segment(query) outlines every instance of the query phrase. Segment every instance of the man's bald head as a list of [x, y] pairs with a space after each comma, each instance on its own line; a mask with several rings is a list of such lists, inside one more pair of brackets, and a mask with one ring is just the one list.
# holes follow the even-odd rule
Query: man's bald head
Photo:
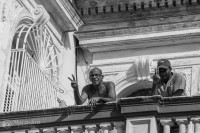
[[94, 68], [92, 68], [89, 73], [90, 74], [96, 71], [99, 71], [99, 74], [103, 75], [102, 74], [102, 70], [96, 67]]

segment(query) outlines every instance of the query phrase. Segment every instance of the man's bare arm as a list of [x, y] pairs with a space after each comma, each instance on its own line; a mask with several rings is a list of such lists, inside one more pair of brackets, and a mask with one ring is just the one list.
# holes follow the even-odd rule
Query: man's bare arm
[[178, 89], [177, 91], [172, 94], [172, 96], [182, 96], [183, 94], [183, 89]]
[[74, 89], [74, 95], [75, 101], [77, 105], [80, 105], [84, 103], [88, 96], [84, 89], [83, 88], [81, 96], [78, 89]]
[[[156, 90], [157, 89], [156, 86], [158, 82], [160, 82], [160, 76], [155, 72], [155, 75], [152, 78], [153, 78], [152, 91], [151, 91], [151, 95], [157, 95], [157, 90]], [[156, 71], [156, 70], [155, 70]]]
[[88, 96], [86, 92], [84, 91], [85, 89], [84, 87], [81, 95], [80, 95], [77, 82], [76, 81], [74, 76], [72, 74], [72, 78], [74, 79], [69, 78], [69, 77], [67, 78], [71, 81], [71, 85], [74, 91], [74, 96], [76, 105], [80, 105], [84, 103]]

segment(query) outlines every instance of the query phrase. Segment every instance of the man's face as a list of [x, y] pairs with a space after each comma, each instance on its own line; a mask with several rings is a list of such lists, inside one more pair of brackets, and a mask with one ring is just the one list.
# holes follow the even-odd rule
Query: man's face
[[101, 71], [97, 69], [94, 69], [90, 72], [89, 77], [89, 78], [93, 85], [98, 85], [102, 82], [103, 76], [101, 73]]
[[170, 67], [166, 68], [159, 68], [159, 76], [160, 76], [162, 80], [168, 80], [170, 77], [171, 70], [168, 68]]

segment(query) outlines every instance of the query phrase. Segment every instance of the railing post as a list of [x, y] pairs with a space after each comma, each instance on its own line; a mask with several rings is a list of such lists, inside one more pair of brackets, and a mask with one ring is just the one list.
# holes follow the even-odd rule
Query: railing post
[[200, 133], [200, 117], [195, 117], [197, 118], [191, 118], [191, 120], [194, 125], [194, 133]]
[[97, 125], [93, 124], [89, 125], [85, 125], [85, 129], [89, 132], [87, 133], [97, 133], [98, 130]]
[[167, 119], [161, 119], [160, 122], [164, 128], [163, 129], [163, 133], [170, 133], [170, 127], [174, 125], [174, 124], [171, 119], [167, 118], [169, 119], [165, 118]]
[[176, 118], [176, 121], [179, 126], [179, 133], [186, 133], [187, 131], [186, 124], [187, 126], [188, 122], [187, 118]]
[[100, 127], [103, 132], [104, 133], [109, 133], [109, 130], [110, 132], [113, 128], [114, 127], [110, 124], [112, 123], [102, 123], [101, 122]]
[[71, 131], [72, 129], [73, 133], [83, 133], [84, 131], [83, 126], [81, 125], [76, 125], [78, 126], [73, 125], [72, 127], [71, 125]]
[[125, 122], [114, 122], [114, 127], [116, 128], [117, 132], [118, 133], [125, 133]]

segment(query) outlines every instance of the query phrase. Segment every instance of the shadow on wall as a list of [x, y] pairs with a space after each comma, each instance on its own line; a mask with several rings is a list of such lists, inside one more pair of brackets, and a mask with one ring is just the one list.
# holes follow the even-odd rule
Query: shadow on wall
[[64, 43], [64, 47], [67, 49], [71, 49], [70, 42], [70, 40], [68, 32], [63, 32], [61, 41]]

